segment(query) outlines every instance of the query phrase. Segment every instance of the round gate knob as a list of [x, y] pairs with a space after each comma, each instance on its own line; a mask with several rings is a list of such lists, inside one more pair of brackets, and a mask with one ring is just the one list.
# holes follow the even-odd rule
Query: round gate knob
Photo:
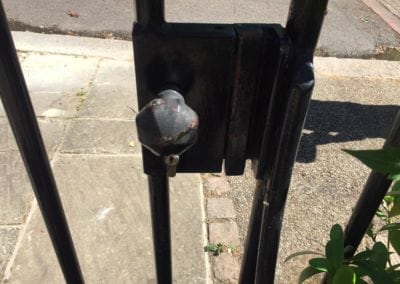
[[140, 111], [136, 117], [136, 122], [139, 142], [157, 156], [180, 155], [196, 143], [199, 122], [197, 114], [186, 104], [182, 95], [178, 92], [174, 90], [165, 90], [159, 93], [159, 98], [153, 100], [149, 103]]

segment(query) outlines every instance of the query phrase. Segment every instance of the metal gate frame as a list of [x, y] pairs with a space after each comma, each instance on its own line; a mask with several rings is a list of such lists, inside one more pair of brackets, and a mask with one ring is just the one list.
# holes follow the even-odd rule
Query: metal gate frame
[[[228, 107], [224, 122], [229, 126], [220, 141], [223, 145], [221, 152], [214, 152], [218, 157], [213, 164], [189, 163], [187, 157], [201, 153], [201, 146], [195, 146], [183, 154], [179, 164], [165, 164], [144, 148], [144, 167], [149, 179], [157, 278], [159, 283], [172, 283], [168, 190], [168, 177], [177, 172], [193, 171], [198, 172], [221, 170], [218, 163], [225, 159], [227, 173], [235, 175], [242, 173], [244, 160], [251, 158], [256, 162], [256, 173], [257, 185], [253, 203], [239, 283], [273, 283], [284, 207], [302, 130], [314, 84], [313, 57], [328, 0], [292, 0], [285, 30], [277, 25], [195, 25], [185, 30], [185, 25], [164, 23], [164, 0], [137, 0], [138, 21], [135, 25], [134, 39], [147, 30], [151, 30], [143, 40], [135, 42], [135, 53], [142, 53], [140, 45], [156, 34], [168, 42], [164, 28], [181, 26], [178, 35], [201, 37], [204, 31], [212, 26], [214, 31], [208, 42], [217, 47], [222, 42], [233, 43], [236, 58], [231, 70], [246, 70], [251, 78], [257, 59], [251, 54], [263, 52], [266, 56], [274, 54], [274, 70], [260, 73], [266, 76], [258, 79], [270, 82], [269, 95], [247, 98], [257, 91], [255, 86], [248, 83], [249, 76], [236, 76], [235, 86], [228, 86], [229, 98], [221, 105]], [[61, 268], [67, 283], [85, 283], [76, 254], [55, 181], [46, 152], [8, 25], [4, 9], [0, 1], [0, 96], [29, 176]], [[346, 244], [352, 245], [353, 250], [348, 257], [354, 253], [374, 214], [390, 185], [385, 175], [372, 173], [346, 229]], [[143, 79], [138, 85], [139, 104], [143, 107], [158, 96], [154, 90], [150, 94], [144, 82], [152, 75], [142, 70], [141, 57], [135, 56], [138, 79]], [[385, 145], [393, 147], [400, 147], [400, 113]], [[280, 47], [273, 52], [269, 49], [265, 50], [259, 40], [261, 34], [266, 35], [272, 31], [278, 40], [269, 47]], [[188, 105], [197, 107], [194, 100], [188, 96]], [[261, 102], [269, 108], [254, 109]], [[205, 114], [200, 111], [200, 127]], [[174, 167], [171, 172], [166, 172], [166, 167]], [[234, 33], [220, 32], [226, 28]], [[243, 117], [236, 117], [235, 113], [240, 113]], [[237, 136], [238, 131], [246, 135]], [[190, 85], [185, 91], [191, 92]]]

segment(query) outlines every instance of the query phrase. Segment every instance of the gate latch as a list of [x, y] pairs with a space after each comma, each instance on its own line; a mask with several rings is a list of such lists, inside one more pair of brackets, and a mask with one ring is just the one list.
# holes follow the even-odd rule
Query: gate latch
[[171, 177], [176, 176], [176, 168], [179, 162], [179, 156], [196, 143], [197, 139], [199, 121], [196, 112], [187, 105], [182, 95], [177, 91], [171, 89], [167, 89], [158, 94], [159, 98], [154, 99], [147, 104], [138, 114], [136, 118], [136, 122], [139, 142], [155, 155], [162, 158], [165, 166], [167, 175]]

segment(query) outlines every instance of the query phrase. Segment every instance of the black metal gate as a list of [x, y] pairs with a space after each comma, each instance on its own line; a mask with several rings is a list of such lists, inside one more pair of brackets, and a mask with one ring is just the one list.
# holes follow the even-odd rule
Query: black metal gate
[[[327, 0], [292, 0], [286, 27], [275, 24], [209, 24], [167, 23], [164, 19], [164, 0], [136, 0], [138, 22], [134, 26], [133, 35], [138, 99], [141, 110], [136, 118], [139, 139], [143, 146], [144, 172], [148, 174], [156, 265], [158, 283], [172, 283], [168, 179], [181, 172], [221, 172], [223, 163], [227, 175], [242, 175], [247, 158], [253, 160], [257, 182], [239, 283], [273, 283], [284, 207], [301, 134], [314, 84], [313, 57], [327, 5]], [[29, 175], [64, 276], [68, 283], [85, 283], [80, 268], [56, 186], [9, 30], [3, 7], [0, 7], [0, 95]], [[373, 173], [347, 229], [347, 244], [357, 247], [389, 185], [385, 176]], [[400, 123], [399, 118], [387, 143], [399, 143]], [[382, 189], [378, 194], [371, 193], [368, 187], [377, 185]]]

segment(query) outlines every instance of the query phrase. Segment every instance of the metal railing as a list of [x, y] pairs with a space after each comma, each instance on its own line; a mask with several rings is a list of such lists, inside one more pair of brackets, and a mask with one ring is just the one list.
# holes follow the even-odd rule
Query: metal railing
[[[224, 161], [227, 175], [239, 175], [243, 173], [245, 159], [252, 159], [255, 163], [255, 174], [257, 181], [240, 276], [240, 283], [273, 283], [284, 209], [294, 163], [314, 84], [313, 57], [327, 5], [327, 0], [292, 0], [286, 27], [264, 24], [178, 24], [164, 22], [164, 0], [137, 0], [137, 22], [134, 27], [133, 35], [139, 106], [141, 110], [137, 118], [139, 139], [143, 145], [144, 172], [148, 174], [156, 268], [158, 283], [172, 283], [168, 178], [180, 172], [220, 172]], [[67, 283], [85, 283], [82, 275], [56, 185], [9, 29], [3, 7], [0, 3], [0, 95], [28, 173], [54, 248]], [[346, 230], [346, 243], [356, 249], [390, 184], [384, 176], [373, 172]], [[391, 146], [400, 144], [400, 114], [386, 143]]]

